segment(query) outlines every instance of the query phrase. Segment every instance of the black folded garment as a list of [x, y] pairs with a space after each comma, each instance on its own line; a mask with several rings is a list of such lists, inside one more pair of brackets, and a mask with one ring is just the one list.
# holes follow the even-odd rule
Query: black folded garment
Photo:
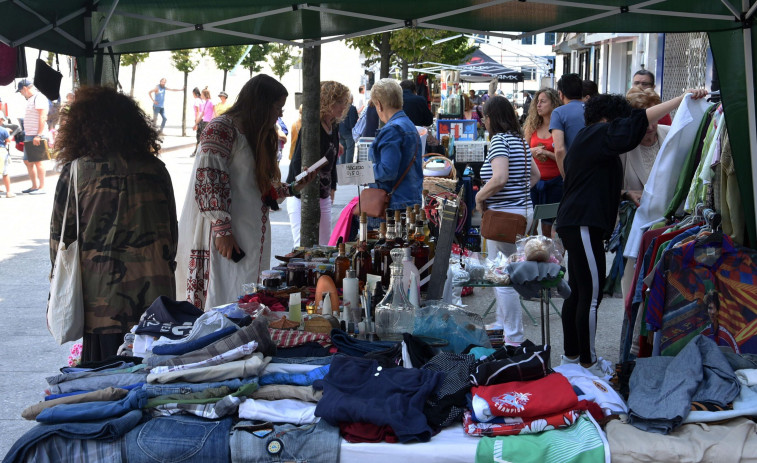
[[520, 347], [508, 346], [499, 349], [489, 356], [477, 363], [474, 371], [470, 376], [471, 383], [476, 386], [482, 386], [514, 381], [528, 381], [542, 378], [553, 372], [549, 367], [550, 351], [550, 345], [537, 346], [527, 340]]

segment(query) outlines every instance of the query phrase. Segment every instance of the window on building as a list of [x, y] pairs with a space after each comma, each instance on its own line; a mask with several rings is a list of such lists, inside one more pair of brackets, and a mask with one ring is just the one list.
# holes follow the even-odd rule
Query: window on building
[[473, 39], [475, 43], [484, 44], [489, 43], [489, 36], [488, 36], [481, 34], [473, 34]]
[[555, 45], [556, 41], [556, 33], [552, 32], [553, 33], [545, 33], [544, 36], [544, 44], [547, 45]]
[[535, 43], [533, 34], [529, 36], [521, 38], [521, 43], [524, 45], [531, 45]]
[[525, 67], [521, 69], [521, 70], [524, 76], [524, 80], [536, 80], [536, 69], [532, 68], [525, 68]]

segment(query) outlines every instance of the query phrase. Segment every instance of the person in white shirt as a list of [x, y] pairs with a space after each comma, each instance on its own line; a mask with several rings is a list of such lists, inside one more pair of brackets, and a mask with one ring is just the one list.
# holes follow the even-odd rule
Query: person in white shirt
[[29, 161], [27, 155], [28, 151], [26, 146], [30, 145], [39, 146], [46, 137], [47, 130], [46, 123], [50, 102], [43, 94], [37, 92], [31, 81], [27, 79], [23, 79], [18, 83], [17, 92], [22, 94], [27, 101], [24, 122], [25, 137], [24, 140], [24, 155], [23, 159], [28, 171], [32, 186], [22, 192], [28, 194], [45, 194], [44, 187], [46, 173], [43, 161]]

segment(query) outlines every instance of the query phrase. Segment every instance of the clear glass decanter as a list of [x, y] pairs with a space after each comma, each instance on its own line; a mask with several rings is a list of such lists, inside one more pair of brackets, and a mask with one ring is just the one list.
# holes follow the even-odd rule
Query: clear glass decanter
[[404, 251], [401, 247], [390, 251], [393, 262], [391, 266], [391, 279], [389, 289], [385, 296], [376, 307], [375, 314], [375, 330], [381, 340], [396, 341], [401, 341], [403, 333], [412, 333], [414, 324], [415, 308], [409, 301], [403, 287], [402, 281], [403, 275], [403, 263]]

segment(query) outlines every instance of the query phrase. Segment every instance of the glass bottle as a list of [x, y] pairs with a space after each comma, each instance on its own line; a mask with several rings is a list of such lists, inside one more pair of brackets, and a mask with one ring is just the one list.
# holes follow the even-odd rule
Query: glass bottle
[[381, 267], [380, 258], [381, 260], [380, 250], [386, 245], [387, 225], [385, 222], [381, 222], [379, 230], [379, 240], [376, 242], [371, 251], [372, 259], [372, 273], [377, 275], [381, 275]]
[[337, 288], [342, 289], [343, 287], [343, 280], [346, 276], [347, 272], [350, 268], [350, 259], [346, 256], [345, 251], [345, 244], [340, 242], [339, 247], [339, 252], [337, 257], [334, 262], [335, 274], [335, 284]]
[[388, 292], [377, 305], [375, 311], [375, 322], [376, 332], [381, 340], [396, 341], [402, 340], [402, 333], [412, 333], [413, 329], [415, 310], [408, 300], [407, 296], [402, 284], [403, 274], [403, 266], [402, 262], [404, 253], [403, 249], [397, 248], [390, 251], [393, 262], [391, 266], [391, 280]]
[[395, 243], [400, 247], [404, 246], [403, 232], [402, 227], [403, 229], [403, 223], [402, 218], [401, 211], [395, 210], [394, 214], [395, 228]]
[[377, 274], [381, 275], [381, 282], [384, 287], [388, 287], [391, 279], [391, 257], [390, 253], [392, 249], [399, 247], [396, 240], [396, 229], [393, 217], [388, 223], [386, 241], [385, 245], [380, 249], [379, 254], [380, 265]]
[[359, 235], [357, 246], [357, 251], [353, 257], [352, 262], [352, 266], [356, 273], [358, 279], [364, 283], [366, 283], [367, 275], [372, 272], [372, 265], [370, 252], [368, 251], [367, 234], [367, 216], [365, 212], [360, 214]]
[[[416, 223], [415, 241], [411, 249], [411, 254], [413, 258], [415, 266], [417, 267], [419, 271], [429, 262], [430, 256], [430, 248], [425, 242], [425, 237], [423, 229], [423, 224], [422, 220], [417, 220]], [[427, 277], [430, 273], [430, 267], [419, 274], [421, 280]]]

